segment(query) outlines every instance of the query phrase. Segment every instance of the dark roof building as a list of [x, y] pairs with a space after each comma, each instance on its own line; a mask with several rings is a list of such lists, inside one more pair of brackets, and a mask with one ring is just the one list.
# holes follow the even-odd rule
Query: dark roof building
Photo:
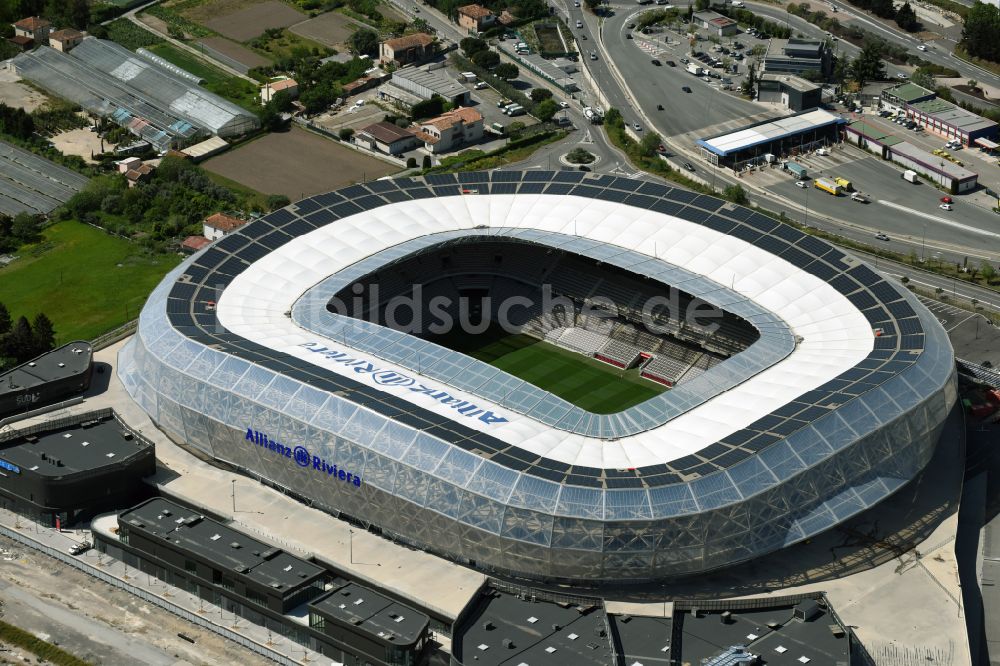
[[413, 132], [385, 121], [381, 121], [365, 127], [358, 131], [355, 135], [354, 140], [356, 144], [391, 155], [395, 155], [406, 151], [416, 146], [417, 139]]
[[111, 409], [104, 409], [0, 434], [0, 505], [49, 525], [69, 525], [100, 512], [134, 503], [147, 491], [141, 479], [155, 472], [154, 446], [150, 441], [130, 431]]
[[786, 74], [763, 73], [758, 80], [758, 101], [779, 103], [791, 110], [797, 112], [818, 107], [822, 104], [822, 90], [821, 86], [800, 77]]
[[723, 15], [713, 11], [701, 11], [694, 13], [692, 17], [694, 22], [700, 26], [719, 36], [725, 36], [738, 33], [739, 29], [736, 21]]
[[89, 386], [93, 360], [91, 344], [83, 341], [75, 341], [43, 354], [0, 375], [0, 417], [30, 410], [86, 390]]
[[812, 71], [824, 76], [830, 73], [832, 65], [832, 51], [824, 41], [792, 38], [790, 39], [772, 39], [769, 43], [763, 62], [764, 70], [770, 72], [801, 74], [805, 72]]
[[163, 497], [152, 498], [118, 515], [118, 532], [96, 525], [93, 532], [99, 550], [152, 572], [169, 583], [192, 592], [256, 624], [264, 625], [341, 663], [362, 663], [397, 666], [418, 664], [429, 637], [429, 616], [370, 588], [339, 577], [321, 565], [288, 552], [200, 512]]

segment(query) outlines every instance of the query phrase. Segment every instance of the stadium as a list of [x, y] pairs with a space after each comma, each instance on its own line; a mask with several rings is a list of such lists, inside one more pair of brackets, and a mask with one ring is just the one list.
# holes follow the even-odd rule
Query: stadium
[[915, 477], [930, 460], [957, 395], [954, 355], [945, 331], [915, 297], [851, 255], [749, 209], [663, 184], [574, 172], [500, 171], [379, 180], [304, 199], [247, 225], [185, 261], [158, 286], [143, 309], [137, 333], [119, 354], [118, 372], [129, 394], [176, 442], [374, 532], [483, 570], [544, 581], [646, 581], [722, 569], [806, 540], [879, 503]]

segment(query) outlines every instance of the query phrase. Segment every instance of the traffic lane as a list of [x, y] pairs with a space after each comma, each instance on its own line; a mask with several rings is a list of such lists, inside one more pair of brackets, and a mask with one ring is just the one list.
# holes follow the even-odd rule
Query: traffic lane
[[[798, 188], [790, 177], [788, 181], [766, 186], [766, 190], [804, 207], [810, 216], [822, 216], [836, 220], [849, 220], [852, 225], [868, 230], [859, 232], [859, 238], [870, 244], [877, 233], [886, 233], [894, 243], [906, 243], [908, 251], [918, 246], [927, 254], [930, 250], [946, 252], [955, 257], [967, 256], [997, 259], [996, 244], [995, 239], [988, 235], [977, 233], [968, 218], [947, 218], [948, 212], [940, 210], [935, 196], [931, 194], [933, 201], [929, 204], [917, 204], [907, 198], [906, 191], [918, 198], [927, 198], [926, 194], [917, 194], [912, 190], [899, 191], [884, 198], [872, 195], [869, 186], [864, 191], [872, 197], [868, 204], [856, 202], [846, 195], [834, 196], [815, 187], [811, 181], [806, 188]], [[929, 186], [913, 185], [916, 189], [931, 190]], [[802, 213], [796, 218], [810, 225]]]

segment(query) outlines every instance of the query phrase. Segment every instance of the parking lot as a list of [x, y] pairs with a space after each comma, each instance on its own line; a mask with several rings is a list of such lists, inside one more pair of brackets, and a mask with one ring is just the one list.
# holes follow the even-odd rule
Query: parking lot
[[920, 301], [936, 316], [949, 335], [957, 357], [978, 364], [989, 364], [993, 367], [1000, 367], [1000, 329], [994, 326], [987, 317], [952, 305], [921, 296]]

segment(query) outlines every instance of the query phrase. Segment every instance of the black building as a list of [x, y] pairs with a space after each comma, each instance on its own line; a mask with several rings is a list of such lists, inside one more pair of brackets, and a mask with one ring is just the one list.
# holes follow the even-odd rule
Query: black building
[[33, 409], [85, 391], [89, 387], [93, 362], [92, 348], [88, 342], [76, 341], [55, 349], [0, 375], [0, 418]]
[[797, 76], [785, 74], [763, 73], [758, 80], [758, 101], [779, 103], [792, 111], [799, 112], [821, 106], [822, 102], [822, 90], [821, 86]]
[[50, 526], [66, 526], [100, 513], [128, 506], [149, 494], [149, 488], [141, 479], [155, 472], [154, 446], [151, 442], [129, 430], [110, 409], [104, 409], [0, 434], [0, 505]]
[[415, 666], [421, 662], [429, 634], [429, 619], [425, 614], [365, 587], [337, 576], [328, 569], [259, 540], [214, 519], [165, 498], [156, 497], [119, 514], [117, 531], [106, 531], [94, 525], [94, 538], [98, 550], [255, 623], [350, 666]]

